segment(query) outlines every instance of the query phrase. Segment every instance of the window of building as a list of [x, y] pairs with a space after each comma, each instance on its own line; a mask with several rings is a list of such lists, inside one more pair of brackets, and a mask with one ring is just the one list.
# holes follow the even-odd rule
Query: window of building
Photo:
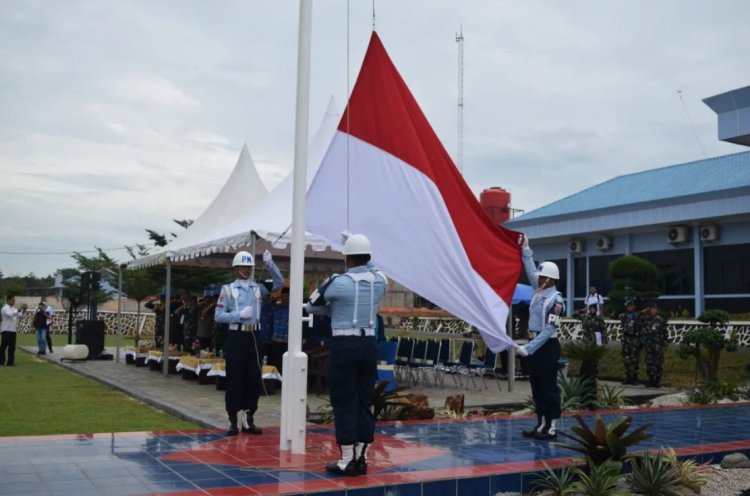
[[693, 249], [680, 249], [676, 250], [636, 253], [635, 255], [647, 260], [655, 265], [659, 269], [659, 273], [657, 283], [657, 289], [664, 295], [690, 295], [694, 294], [694, 274]]
[[705, 294], [745, 294], [750, 293], [750, 244], [739, 244], [741, 245], [713, 246], [704, 248], [704, 260]]
[[605, 297], [610, 292], [613, 286], [613, 281], [608, 273], [610, 264], [620, 256], [618, 255], [609, 255], [605, 256], [589, 257], [589, 283], [586, 287], [586, 294], [588, 291], [588, 287], [593, 286], [597, 288], [597, 292]]

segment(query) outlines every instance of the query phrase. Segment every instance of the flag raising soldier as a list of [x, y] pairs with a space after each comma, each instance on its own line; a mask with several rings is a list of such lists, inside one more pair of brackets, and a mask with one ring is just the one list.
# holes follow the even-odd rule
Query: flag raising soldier
[[663, 371], [664, 351], [668, 345], [668, 335], [667, 322], [659, 313], [657, 306], [655, 305], [643, 311], [641, 318], [641, 327], [642, 345], [644, 349], [646, 369], [648, 377], [647, 387], [659, 387]]
[[[229, 324], [224, 349], [226, 368], [226, 384], [225, 405], [229, 420], [230, 426], [226, 433], [229, 436], [237, 435], [240, 427], [243, 432], [257, 435], [262, 434], [262, 429], [254, 425], [254, 418], [262, 385], [260, 344], [260, 337], [255, 334], [259, 330], [260, 312], [260, 302], [267, 289], [251, 280], [252, 269], [255, 264], [253, 256], [248, 251], [240, 251], [234, 256], [233, 263], [237, 278], [233, 283], [222, 286], [219, 298], [215, 310], [215, 322]], [[274, 280], [273, 290], [280, 288], [283, 283], [283, 277], [274, 263], [270, 252], [266, 250], [263, 255], [265, 265]]]
[[306, 307], [307, 313], [331, 316], [332, 338], [328, 341], [331, 352], [329, 378], [331, 402], [333, 409], [336, 441], [340, 448], [340, 460], [326, 464], [326, 470], [330, 473], [352, 475], [364, 475], [367, 471], [366, 449], [374, 441], [374, 421], [372, 403], [377, 371], [378, 348], [375, 327], [380, 303], [387, 289], [387, 278], [370, 263], [372, 250], [369, 239], [361, 234], [350, 234], [343, 247], [347, 270], [345, 274], [331, 277], [318, 289], [313, 292]]
[[581, 326], [583, 331], [582, 338], [584, 341], [593, 342], [600, 346], [607, 344], [606, 327], [603, 317], [597, 312], [597, 307], [593, 305], [586, 308], [586, 313], [583, 317]]
[[561, 293], [554, 287], [560, 278], [559, 269], [555, 263], [546, 261], [536, 268], [534, 263], [533, 252], [529, 247], [528, 240], [524, 238], [522, 252], [522, 258], [528, 279], [536, 289], [531, 300], [529, 312], [529, 334], [531, 341], [518, 349], [519, 354], [527, 357], [527, 365], [538, 422], [533, 429], [521, 432], [523, 436], [543, 440], [551, 440], [557, 437], [556, 422], [561, 416], [560, 395], [557, 384], [557, 378], [561, 348], [557, 335], [560, 323], [560, 318], [564, 313], [565, 308]]

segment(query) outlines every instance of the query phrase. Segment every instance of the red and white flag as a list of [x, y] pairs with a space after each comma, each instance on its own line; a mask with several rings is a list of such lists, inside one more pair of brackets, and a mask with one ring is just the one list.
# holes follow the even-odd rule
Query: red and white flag
[[522, 235], [496, 226], [483, 210], [437, 137], [385, 50], [377, 34], [373, 32], [360, 73], [337, 131], [307, 194], [306, 224], [309, 231], [340, 247], [341, 231], [365, 234], [372, 242], [374, 263], [388, 276], [477, 328], [490, 349], [500, 351], [513, 344], [505, 330], [511, 299], [522, 267], [520, 253]]

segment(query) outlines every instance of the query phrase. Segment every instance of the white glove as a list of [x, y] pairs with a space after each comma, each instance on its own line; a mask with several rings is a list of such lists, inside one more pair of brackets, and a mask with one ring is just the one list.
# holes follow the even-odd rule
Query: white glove
[[516, 351], [517, 354], [523, 357], [526, 357], [530, 355], [525, 347], [526, 346], [519, 346]]
[[263, 262], [267, 264], [272, 261], [272, 255], [270, 251], [269, 250], [265, 250], [263, 254]]
[[528, 238], [524, 233], [523, 237], [522, 248], [529, 248], [529, 240]]
[[241, 319], [249, 319], [251, 318], [253, 314], [253, 310], [251, 306], [247, 306], [242, 309], [241, 310], [239, 314]]

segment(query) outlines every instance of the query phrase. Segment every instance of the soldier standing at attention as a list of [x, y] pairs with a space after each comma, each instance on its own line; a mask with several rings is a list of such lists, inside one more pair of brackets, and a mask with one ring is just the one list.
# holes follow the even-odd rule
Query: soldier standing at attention
[[638, 372], [641, 346], [640, 325], [634, 299], [629, 299], [625, 301], [626, 311], [620, 315], [622, 331], [621, 341], [622, 345], [622, 356], [625, 373], [625, 378], [622, 382], [623, 385], [638, 385]]
[[582, 337], [584, 341], [593, 342], [600, 346], [606, 344], [607, 340], [605, 329], [606, 328], [604, 320], [602, 316], [598, 314], [596, 306], [589, 306], [586, 311], [587, 312], [582, 321], [582, 327], [583, 333]]
[[372, 408], [373, 394], [377, 377], [377, 361], [378, 349], [375, 326], [380, 303], [387, 289], [387, 278], [370, 263], [372, 250], [369, 239], [361, 234], [350, 234], [342, 248], [345, 256], [347, 272], [342, 275], [334, 275], [313, 292], [306, 307], [307, 313], [331, 316], [332, 336], [329, 341], [330, 353], [330, 372], [329, 377], [331, 404], [333, 408], [336, 440], [340, 448], [340, 460], [326, 464], [326, 469], [329, 473], [349, 475], [364, 475], [367, 471], [366, 449], [374, 440], [374, 420]]
[[[238, 435], [240, 426], [243, 432], [257, 435], [262, 434], [262, 429], [254, 425], [254, 418], [262, 385], [260, 344], [260, 337], [255, 334], [259, 329], [261, 299], [268, 290], [264, 286], [260, 286], [251, 280], [252, 269], [255, 264], [253, 256], [248, 251], [240, 251], [234, 256], [233, 263], [237, 278], [233, 283], [222, 286], [220, 294], [215, 310], [215, 322], [229, 324], [224, 349], [226, 368], [226, 384], [225, 407], [228, 414], [230, 426], [226, 434], [230, 436]], [[265, 265], [274, 280], [273, 290], [277, 290], [284, 282], [279, 270], [273, 262], [270, 251], [266, 251], [263, 255]]]
[[663, 369], [664, 355], [664, 351], [668, 345], [668, 335], [667, 322], [659, 313], [657, 306], [655, 305], [645, 311], [641, 318], [643, 345], [645, 352], [645, 357], [646, 369], [648, 377], [647, 387], [659, 387]]

